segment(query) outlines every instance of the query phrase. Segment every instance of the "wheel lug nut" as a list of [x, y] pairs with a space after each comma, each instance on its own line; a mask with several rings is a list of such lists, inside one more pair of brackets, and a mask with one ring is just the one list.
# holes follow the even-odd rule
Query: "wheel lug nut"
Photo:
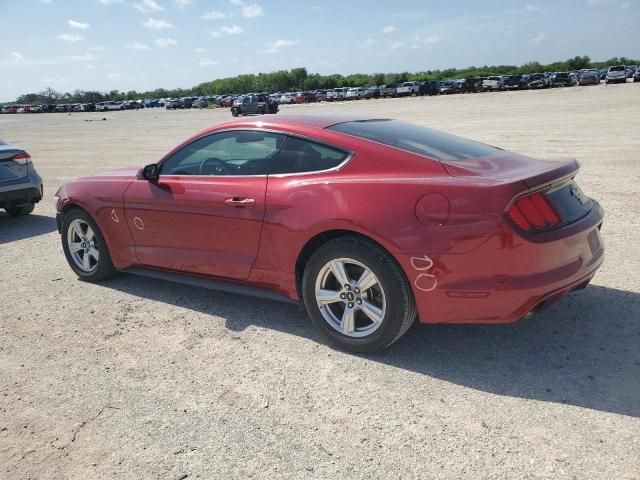
[[346, 286], [345, 284], [345, 289], [347, 290], [351, 290], [351, 287], [348, 283]]
[[360, 289], [356, 287], [355, 290], [354, 288], [355, 293], [360, 293]]
[[357, 302], [359, 305], [362, 304], [362, 300], [360, 299], [358, 299]]
[[349, 308], [353, 308], [354, 306], [354, 304], [350, 302], [348, 305]]
[[345, 299], [346, 296], [343, 292], [341, 295], [340, 293], [340, 298], [343, 299]]

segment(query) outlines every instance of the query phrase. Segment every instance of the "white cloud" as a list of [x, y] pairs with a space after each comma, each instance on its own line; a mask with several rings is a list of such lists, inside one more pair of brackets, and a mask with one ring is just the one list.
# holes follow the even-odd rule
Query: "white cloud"
[[530, 40], [531, 43], [537, 45], [542, 43], [545, 39], [545, 34], [543, 33], [541, 33], [539, 34]]
[[596, 6], [601, 6], [605, 5], [609, 3], [609, 0], [589, 0], [588, 2], [589, 6], [598, 7]]
[[69, 57], [72, 62], [88, 62], [93, 61], [96, 59], [95, 55], [91, 54], [85, 54], [83, 55], [76, 55]]
[[223, 12], [217, 11], [210, 11], [200, 17], [203, 20], [216, 20], [223, 19], [227, 18], [227, 14]]
[[219, 31], [215, 30], [214, 30], [210, 32], [210, 35], [215, 38], [217, 38], [221, 36], [221, 33]]
[[223, 26], [219, 28], [220, 33], [226, 33], [224, 34], [234, 35], [242, 33], [244, 30], [243, 28], [235, 24], [231, 26]]
[[361, 47], [366, 48], [368, 48], [374, 45], [375, 43], [374, 39], [370, 38], [366, 38], [361, 44]]
[[382, 29], [382, 33], [387, 34], [394, 33], [392, 32], [396, 31], [396, 27], [392, 25], [387, 25]]
[[139, 42], [133, 42], [126, 44], [126, 48], [133, 50], [149, 50], [149, 46], [143, 43]]
[[174, 4], [175, 4], [177, 8], [182, 9], [186, 8], [191, 5], [191, 0], [174, 0]]
[[416, 38], [416, 40], [424, 44], [428, 45], [432, 45], [439, 42], [441, 39], [440, 35], [435, 34], [424, 37], [420, 37]]
[[47, 4], [51, 4], [52, 2], [52, 0], [39, 0], [41, 4], [42, 3]]
[[177, 40], [170, 38], [159, 38], [154, 40], [154, 44], [160, 48], [166, 48], [173, 45], [177, 45]]
[[527, 4], [525, 7], [525, 11], [529, 13], [536, 13], [540, 11], [540, 7], [536, 5], [532, 4]]
[[172, 29], [175, 27], [170, 23], [163, 19], [158, 19], [150, 18], [145, 22], [143, 24], [144, 27], [155, 30], [168, 29]]
[[125, 0], [99, 0], [100, 3], [107, 6], [115, 4], [117, 4], [121, 3]]
[[116, 73], [110, 73], [107, 75], [107, 79], [113, 80], [117, 79], [121, 79], [122, 77], [120, 74]]
[[627, 1], [620, 4], [620, 10], [624, 10], [622, 11], [629, 9], [630, 5], [630, 3], [631, 2]]
[[203, 53], [205, 50], [202, 48], [196, 48], [195, 51], [197, 53]]
[[389, 47], [393, 50], [400, 49], [405, 47], [405, 43], [400, 41], [396, 41]]
[[41, 81], [44, 83], [48, 85], [58, 84], [62, 84], [67, 82], [67, 79], [65, 78], [45, 78]]
[[219, 65], [219, 62], [215, 60], [205, 59], [201, 59], [199, 63], [200, 67], [214, 66]]
[[298, 40], [289, 40], [281, 39], [266, 45], [264, 49], [261, 50], [262, 53], [272, 54], [277, 53], [280, 49], [295, 45], [298, 43]]
[[31, 59], [25, 58], [17, 52], [10, 52], [10, 59], [6, 61], [0, 61], [0, 65], [21, 67], [22, 66], [36, 66], [59, 65], [63, 65], [75, 63], [85, 63], [94, 61], [96, 58], [93, 54], [89, 54], [70, 56], [62, 56], [56, 57], [48, 56], [36, 59]]
[[81, 35], [77, 34], [60, 34], [59, 33], [58, 38], [64, 41], [72, 43], [80, 41], [83, 37]]
[[243, 17], [248, 18], [254, 18], [259, 17], [264, 15], [264, 11], [261, 5], [257, 3], [247, 3], [242, 0], [231, 0], [232, 5], [240, 6]]
[[90, 28], [90, 25], [87, 23], [80, 22], [73, 20], [68, 20], [68, 25], [73, 29], [86, 30]]
[[142, 3], [134, 3], [133, 6], [137, 9], [142, 12], [156, 12], [165, 10], [166, 9], [153, 0], [142, 0]]

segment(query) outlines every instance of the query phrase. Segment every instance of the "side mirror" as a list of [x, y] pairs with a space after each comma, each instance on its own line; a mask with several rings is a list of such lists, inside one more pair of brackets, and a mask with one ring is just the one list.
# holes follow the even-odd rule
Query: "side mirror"
[[147, 180], [153, 182], [158, 180], [159, 178], [159, 168], [157, 164], [149, 164], [144, 167], [142, 173], [142, 177]]

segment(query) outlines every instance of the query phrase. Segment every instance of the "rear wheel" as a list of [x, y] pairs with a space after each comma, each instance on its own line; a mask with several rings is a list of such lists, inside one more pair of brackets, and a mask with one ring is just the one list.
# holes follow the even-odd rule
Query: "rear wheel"
[[73, 209], [65, 215], [62, 225], [62, 239], [63, 249], [68, 262], [74, 272], [83, 280], [95, 282], [107, 279], [115, 275], [116, 271], [112, 263], [106, 243], [97, 225], [89, 215], [80, 209]]
[[26, 205], [17, 207], [8, 207], [4, 209], [7, 213], [7, 214], [14, 217], [27, 215], [31, 213], [34, 209], [34, 204], [28, 204], [30, 205]]
[[304, 274], [302, 288], [305, 306], [315, 326], [335, 344], [341, 348], [356, 352], [370, 352], [382, 350], [400, 338], [412, 324], [416, 316], [416, 309], [412, 293], [402, 272], [392, 258], [377, 245], [357, 237], [347, 236], [328, 242], [316, 250], [308, 262]]

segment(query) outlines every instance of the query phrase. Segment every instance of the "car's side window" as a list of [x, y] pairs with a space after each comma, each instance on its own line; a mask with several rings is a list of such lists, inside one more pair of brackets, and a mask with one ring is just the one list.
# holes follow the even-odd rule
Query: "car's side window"
[[269, 173], [275, 174], [301, 173], [327, 170], [336, 167], [346, 160], [349, 154], [341, 150], [318, 143], [294, 137], [289, 137], [280, 152]]
[[174, 154], [160, 166], [160, 175], [258, 175], [267, 174], [286, 138], [285, 135], [250, 130], [219, 132], [194, 141]]

